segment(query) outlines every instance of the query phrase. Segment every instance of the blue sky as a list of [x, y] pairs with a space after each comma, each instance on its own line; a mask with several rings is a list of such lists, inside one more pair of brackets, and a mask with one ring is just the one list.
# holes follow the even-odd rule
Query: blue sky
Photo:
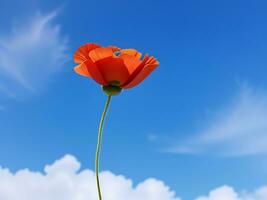
[[121, 95], [113, 98], [105, 126], [101, 162], [101, 168], [130, 178], [136, 184], [150, 177], [156, 178], [163, 181], [175, 191], [182, 199], [189, 200], [208, 193], [211, 189], [227, 184], [239, 191], [245, 190], [252, 191], [266, 184], [267, 124], [267, 62], [266, 58], [267, 46], [267, 2], [262, 0], [254, 1], [241, 0], [231, 1], [194, 0], [168, 1], [121, 1], [58, 1], [9, 1], [3, 0], [0, 8], [0, 165], [14, 171], [25, 168], [41, 172], [44, 165], [52, 162], [67, 154], [73, 154], [81, 163], [83, 168], [93, 169], [98, 124], [106, 97], [101, 91], [100, 87], [91, 80], [81, 77], [73, 73], [72, 53], [83, 43], [94, 42], [104, 45], [114, 45], [126, 48], [130, 47], [155, 56], [162, 63], [145, 82], [133, 89], [124, 91]]

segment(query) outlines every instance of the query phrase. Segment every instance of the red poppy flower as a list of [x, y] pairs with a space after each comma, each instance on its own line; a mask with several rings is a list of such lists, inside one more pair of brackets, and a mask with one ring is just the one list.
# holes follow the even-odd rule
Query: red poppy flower
[[137, 85], [143, 81], [160, 63], [153, 57], [146, 54], [142, 60], [142, 54], [134, 49], [122, 49], [113, 46], [103, 47], [97, 44], [91, 43], [87, 44], [83, 45], [75, 52], [74, 56], [74, 60], [78, 65], [74, 68], [75, 72], [81, 75], [94, 79], [98, 83], [104, 86], [115, 86], [120, 88], [127, 89], [131, 88]]

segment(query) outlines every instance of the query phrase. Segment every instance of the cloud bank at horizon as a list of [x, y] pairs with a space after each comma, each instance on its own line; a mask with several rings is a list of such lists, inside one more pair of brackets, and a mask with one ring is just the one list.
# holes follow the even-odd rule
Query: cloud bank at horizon
[[[11, 173], [9, 169], [0, 167], [0, 199], [3, 200], [56, 200], [60, 199], [69, 200], [97, 200], [95, 181], [95, 175], [93, 171], [88, 169], [80, 170], [81, 165], [73, 155], [66, 155], [50, 165], [46, 165], [43, 172], [34, 172], [27, 169], [20, 170], [15, 173]], [[133, 181], [121, 175], [116, 175], [109, 171], [105, 171], [100, 174], [102, 185], [104, 199], [109, 200], [182, 200], [165, 183], [154, 178], [149, 178], [134, 186]], [[194, 199], [197, 200], [267, 200], [267, 186], [260, 188], [253, 192], [245, 192], [237, 193], [231, 186], [223, 186], [211, 191], [207, 196], [200, 196]]]

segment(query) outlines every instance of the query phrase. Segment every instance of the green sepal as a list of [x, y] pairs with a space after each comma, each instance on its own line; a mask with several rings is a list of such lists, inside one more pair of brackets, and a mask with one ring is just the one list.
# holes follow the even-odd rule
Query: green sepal
[[106, 85], [108, 86], [103, 86], [102, 89], [108, 96], [111, 96], [118, 95], [122, 90], [123, 89], [117, 86], [111, 85]]

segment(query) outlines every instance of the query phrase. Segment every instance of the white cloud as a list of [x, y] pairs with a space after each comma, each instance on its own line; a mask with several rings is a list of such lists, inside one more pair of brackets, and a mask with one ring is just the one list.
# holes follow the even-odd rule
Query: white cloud
[[245, 192], [245, 191], [238, 193], [231, 187], [229, 186], [224, 186], [220, 187], [211, 191], [208, 196], [201, 196], [196, 199], [197, 200], [266, 200], [267, 198], [267, 187], [263, 187], [258, 189], [251, 193]]
[[[88, 169], [80, 170], [81, 165], [76, 158], [70, 155], [67, 155], [50, 165], [46, 165], [43, 172], [34, 172], [27, 169], [20, 170], [13, 174], [9, 169], [0, 167], [0, 200], [57, 200], [61, 199], [68, 200], [97, 200], [97, 197], [94, 172]], [[134, 186], [133, 181], [120, 175], [116, 175], [108, 171], [105, 171], [100, 174], [103, 192], [103, 196], [105, 200], [180, 200], [170, 188], [161, 181], [153, 178], [150, 178]], [[207, 196], [200, 196], [193, 199], [198, 200], [267, 200], [267, 186], [258, 189], [252, 192], [240, 191], [242, 192], [236, 192], [231, 186], [224, 186], [211, 190]]]
[[59, 25], [52, 22], [57, 17], [58, 13], [57, 11], [45, 15], [36, 15], [29, 21], [22, 20], [17, 23], [10, 32], [5, 32], [5, 30], [1, 30], [0, 47], [0, 92], [7, 96], [15, 96], [15, 93], [22, 89], [30, 91], [37, 91], [45, 85], [49, 81], [51, 76], [62, 69], [63, 65], [68, 59], [67, 54], [68, 44], [66, 36], [62, 35]]
[[241, 156], [267, 153], [267, 92], [262, 91], [258, 91], [247, 86], [243, 86], [238, 95], [234, 99], [231, 105], [217, 112], [217, 115], [213, 117], [205, 128], [193, 137], [187, 139], [166, 151], [176, 153], [203, 154], [212, 154], [228, 156]]
[[234, 191], [234, 189], [228, 186], [223, 186], [221, 187], [211, 191], [208, 196], [202, 196], [197, 198], [196, 200], [242, 200], [238, 198], [238, 194]]
[[[57, 200], [61, 199], [68, 200], [97, 200], [96, 191], [94, 172], [87, 169], [80, 171], [80, 164], [76, 159], [76, 158], [70, 155], [65, 156], [51, 165], [45, 166], [44, 173], [40, 172], [33, 172], [27, 169], [21, 170], [15, 173], [11, 173], [8, 169], [0, 168], [0, 200]], [[161, 181], [151, 178], [134, 186], [132, 180], [124, 178], [124, 176], [116, 175], [107, 171], [101, 173], [100, 177], [101, 179], [103, 191], [103, 196], [105, 200], [180, 200], [177, 196], [176, 198], [173, 191]]]

